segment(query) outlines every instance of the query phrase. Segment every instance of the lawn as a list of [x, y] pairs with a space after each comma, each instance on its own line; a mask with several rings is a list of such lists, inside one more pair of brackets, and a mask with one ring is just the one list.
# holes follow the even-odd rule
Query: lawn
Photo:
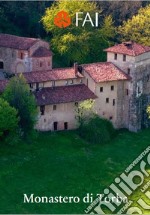
[[[8, 145], [6, 146], [1, 143], [0, 158], [0, 213], [19, 213], [21, 214], [26, 213], [30, 214], [33, 213], [74, 214], [78, 213], [83, 214], [88, 204], [81, 202], [77, 204], [74, 203], [70, 204], [23, 204], [23, 194], [35, 194], [35, 196], [78, 196], [82, 199], [86, 193], [93, 193], [94, 195], [98, 193], [103, 193], [104, 188], [108, 188], [109, 186], [119, 174], [123, 173], [128, 166], [146, 147], [150, 145], [150, 130], [145, 130], [138, 133], [131, 133], [127, 131], [120, 131], [117, 137], [109, 143], [104, 145], [92, 145], [87, 143], [80, 139], [74, 131], [51, 133], [40, 133], [36, 142], [32, 144], [19, 144], [14, 146]], [[137, 200], [140, 196], [140, 192], [138, 191], [132, 195], [132, 200]], [[149, 211], [143, 209], [143, 213], [148, 213]]]

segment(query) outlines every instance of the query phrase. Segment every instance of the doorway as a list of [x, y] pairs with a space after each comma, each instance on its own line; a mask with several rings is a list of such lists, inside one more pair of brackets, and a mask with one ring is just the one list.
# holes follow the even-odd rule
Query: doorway
[[68, 122], [64, 122], [64, 130], [68, 130]]
[[58, 129], [58, 122], [54, 122], [53, 127], [54, 125], [54, 131], [57, 131]]

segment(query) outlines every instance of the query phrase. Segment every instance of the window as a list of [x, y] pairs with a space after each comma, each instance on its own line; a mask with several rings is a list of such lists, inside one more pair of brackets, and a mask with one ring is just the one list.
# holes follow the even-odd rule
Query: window
[[41, 115], [44, 115], [45, 113], [45, 106], [43, 105], [39, 107], [41, 108], [40, 109]]
[[123, 55], [123, 61], [126, 61], [126, 55]]
[[111, 116], [110, 115], [109, 120], [112, 120], [114, 118]]
[[103, 87], [100, 87], [100, 92], [103, 92]]
[[51, 65], [49, 60], [48, 62], [48, 66], [50, 66]]
[[113, 99], [113, 106], [115, 106], [115, 99]]
[[73, 84], [73, 80], [71, 80], [70, 84]]
[[75, 102], [75, 106], [78, 107], [78, 102]]
[[111, 91], [114, 91], [114, 86], [112, 84], [111, 89]]
[[80, 79], [80, 83], [83, 83], [82, 79]]
[[1, 60], [0, 63], [0, 69], [4, 69], [4, 64]]
[[33, 83], [30, 83], [29, 85], [32, 90], [33, 87]]
[[68, 130], [68, 122], [65, 122], [64, 125], [64, 130]]
[[53, 124], [54, 128], [54, 131], [58, 130], [58, 122], [54, 122]]
[[41, 63], [40, 61], [40, 67], [44, 66], [43, 65], [42, 61]]
[[24, 57], [24, 53], [21, 52], [20, 54], [20, 58], [23, 59]]
[[126, 90], [126, 94], [128, 97], [129, 93], [129, 90], [127, 88]]
[[66, 85], [68, 85], [68, 80], [66, 80]]
[[130, 75], [130, 68], [128, 68], [127, 71], [128, 75]]
[[117, 60], [117, 54], [115, 52], [114, 56], [114, 60]]
[[53, 105], [53, 110], [56, 110], [57, 108], [57, 106], [55, 105]]
[[109, 103], [109, 98], [106, 98], [106, 103]]

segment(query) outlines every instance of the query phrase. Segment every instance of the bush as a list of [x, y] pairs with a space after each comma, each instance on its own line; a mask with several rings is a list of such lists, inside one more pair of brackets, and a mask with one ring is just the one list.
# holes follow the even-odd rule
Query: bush
[[115, 134], [115, 130], [111, 122], [105, 119], [100, 118], [98, 115], [94, 115], [94, 116], [85, 120], [82, 126], [81, 124], [78, 130], [80, 136], [87, 141], [91, 143], [96, 143], [101, 144], [109, 142]]
[[11, 143], [18, 139], [17, 132], [18, 127], [18, 123], [19, 119], [17, 115], [17, 110], [9, 105], [6, 101], [0, 98], [0, 142], [7, 142]]

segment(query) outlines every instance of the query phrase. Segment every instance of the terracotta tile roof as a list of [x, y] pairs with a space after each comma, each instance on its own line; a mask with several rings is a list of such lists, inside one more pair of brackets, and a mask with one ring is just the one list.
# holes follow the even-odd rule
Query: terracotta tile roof
[[89, 99], [95, 99], [97, 98], [95, 94], [91, 91], [88, 88], [88, 87], [83, 84], [79, 84], [81, 85], [63, 86], [51, 88], [44, 88], [37, 92], [34, 92], [34, 94], [36, 98], [37, 103], [39, 106], [44, 105], [57, 104], [62, 103], [66, 103], [83, 101]]
[[37, 42], [41, 39], [31, 38], [21, 37], [13, 35], [5, 34], [0, 34], [0, 47], [6, 47], [16, 49], [23, 50], [27, 50]]
[[109, 62], [104, 62], [106, 63], [99, 63], [85, 64], [81, 66], [84, 68], [84, 69], [90, 76], [94, 81], [98, 83], [101, 82], [111, 81], [124, 80], [128, 80], [131, 78], [127, 75], [117, 67], [113, 64]]
[[41, 57], [47, 57], [52, 56], [52, 52], [46, 48], [42, 47], [38, 48], [32, 55], [32, 57], [38, 57], [36, 58]]
[[45, 82], [53, 80], [56, 81], [54, 80], [59, 80], [74, 79], [78, 77], [79, 78], [84, 77], [78, 72], [76, 77], [74, 68], [57, 68], [59, 69], [54, 69], [47, 71], [42, 71], [44, 72], [39, 71], [24, 73], [23, 74], [26, 79], [28, 83], [34, 83]]
[[6, 80], [1, 80], [0, 83], [0, 93], [2, 93], [6, 87], [8, 83], [8, 81]]
[[134, 42], [128, 41], [130, 42], [124, 42], [120, 44], [114, 46], [106, 49], [103, 51], [110, 52], [124, 54], [132, 56], [137, 56], [146, 52], [149, 52], [150, 51], [150, 47], [148, 46], [141, 45]]

